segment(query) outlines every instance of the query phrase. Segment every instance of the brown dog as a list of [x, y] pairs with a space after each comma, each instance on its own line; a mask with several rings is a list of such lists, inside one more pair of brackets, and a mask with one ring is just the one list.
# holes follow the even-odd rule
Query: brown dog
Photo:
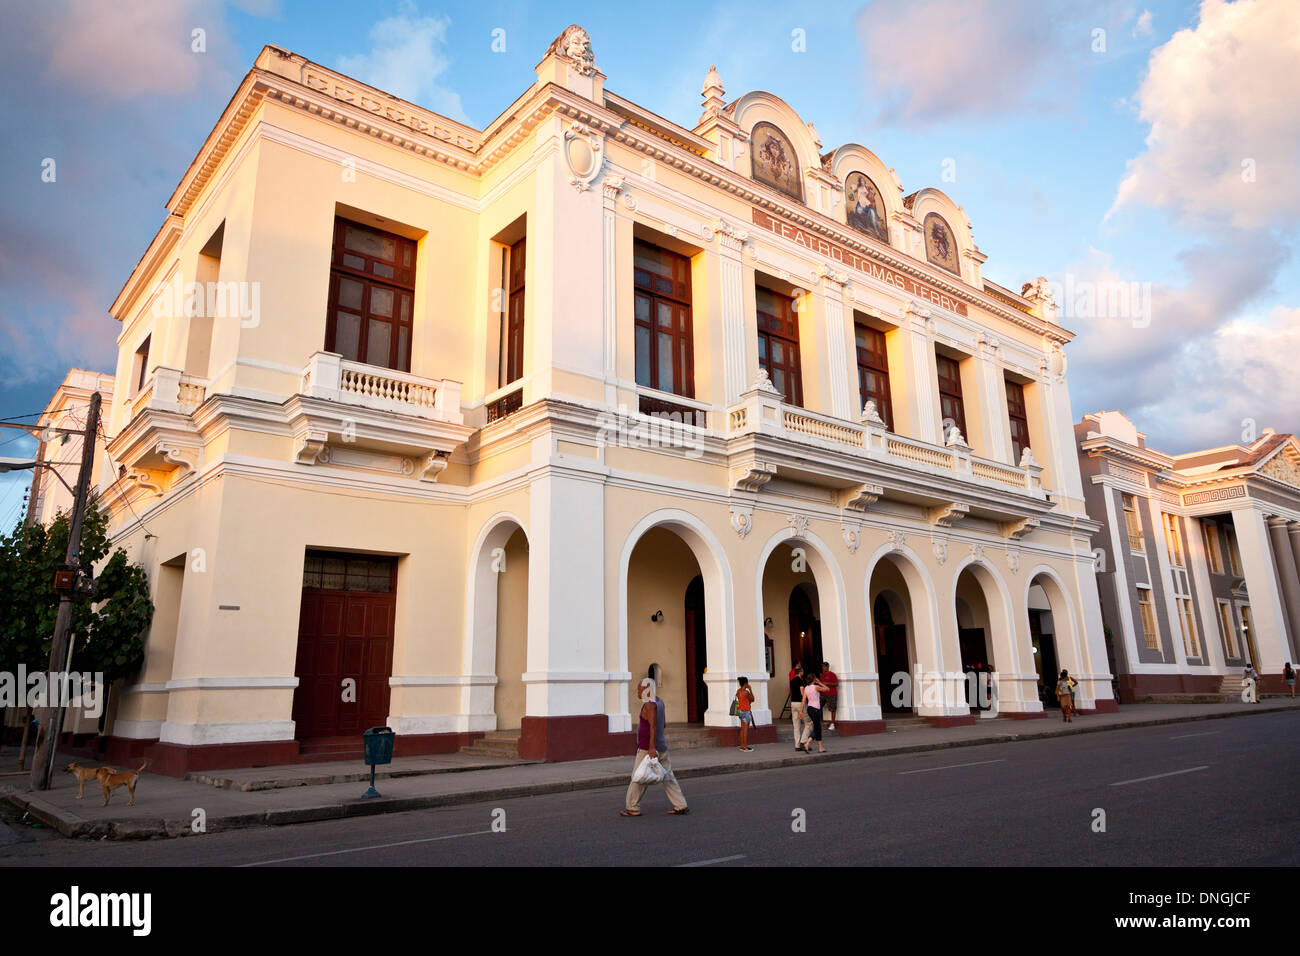
[[145, 759], [136, 771], [115, 772], [111, 767], [100, 767], [96, 772], [104, 798], [104, 806], [108, 805], [111, 791], [121, 786], [126, 786], [130, 794], [129, 806], [134, 805], [135, 787], [140, 773], [147, 767], [149, 760]]
[[79, 785], [78, 800], [82, 799], [84, 795], [84, 786], [89, 780], [97, 779], [101, 770], [107, 770], [111, 773], [117, 773], [113, 768], [105, 767], [91, 768], [82, 766], [73, 762], [67, 765], [64, 772], [69, 772], [75, 775]]

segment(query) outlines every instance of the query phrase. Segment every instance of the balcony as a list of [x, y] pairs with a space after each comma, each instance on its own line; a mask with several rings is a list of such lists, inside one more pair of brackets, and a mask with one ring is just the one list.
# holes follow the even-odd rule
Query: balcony
[[188, 375], [179, 370], [160, 366], [155, 369], [152, 377], [133, 399], [130, 407], [132, 420], [146, 410], [162, 411], [189, 414], [203, 402], [208, 385], [207, 380]]
[[1002, 522], [1017, 522], [1046, 513], [1053, 507], [1040, 481], [1041, 466], [1021, 468], [975, 456], [966, 445], [937, 445], [892, 433], [879, 421], [852, 422], [784, 404], [780, 393], [758, 386], [742, 395], [740, 402], [726, 409], [726, 432], [728, 455], [744, 474], [752, 473], [751, 463], [757, 463], [759, 473], [841, 491], [861, 487], [876, 489], [875, 497], [887, 497], [934, 509], [949, 521], [968, 514]]
[[380, 411], [388, 411], [442, 421], [463, 423], [460, 405], [461, 382], [453, 380], [433, 380], [394, 370], [346, 360], [336, 353], [320, 351], [313, 354], [303, 372], [303, 395]]
[[328, 464], [416, 477], [432, 483], [446, 469], [451, 451], [474, 430], [465, 425], [460, 405], [461, 382], [449, 379], [438, 380], [343, 359], [340, 354], [318, 351], [311, 356], [303, 370], [301, 392], [284, 403], [295, 442], [294, 461], [306, 465]]
[[128, 420], [108, 445], [108, 452], [121, 475], [158, 495], [196, 470], [202, 442], [192, 414], [207, 398], [209, 383], [204, 379], [188, 375], [177, 369], [160, 366], [155, 369], [152, 377], [130, 401]]

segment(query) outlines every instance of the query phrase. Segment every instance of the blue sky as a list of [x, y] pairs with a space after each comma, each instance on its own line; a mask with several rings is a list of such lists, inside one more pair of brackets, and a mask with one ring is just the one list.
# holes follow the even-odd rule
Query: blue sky
[[[704, 73], [715, 63], [730, 99], [756, 87], [779, 95], [816, 128], [826, 149], [859, 141], [896, 169], [907, 192], [938, 186], [967, 210], [991, 280], [1014, 289], [1039, 274], [1058, 282], [1150, 284], [1150, 322], [1122, 315], [1066, 314], [1061, 323], [1079, 334], [1069, 353], [1073, 414], [1116, 407], [1133, 417], [1155, 447], [1174, 452], [1241, 440], [1252, 428], [1300, 429], [1300, 390], [1292, 385], [1293, 356], [1300, 352], [1300, 275], [1293, 258], [1300, 203], [1300, 99], [1287, 77], [1300, 76], [1300, 5], [1286, 0], [1067, 3], [1063, 0], [880, 0], [870, 3], [691, 3], [663, 0], [647, 8], [605, 3], [436, 3], [429, 0], [385, 0], [367, 5], [291, 0], [50, 1], [0, 12], [0, 121], [9, 132], [0, 144], [0, 419], [41, 409], [69, 366], [111, 370], [118, 327], [106, 310], [163, 219], [164, 203], [262, 45], [277, 44], [481, 128], [528, 86], [546, 46], [572, 21], [587, 28], [609, 89], [683, 125], [695, 125]], [[26, 478], [0, 476], [0, 527], [17, 518]], [[32, 443], [2, 430], [0, 456], [28, 456]], [[40, 181], [45, 159], [56, 160], [56, 182]], [[191, 50], [195, 28], [204, 29], [204, 52]]]

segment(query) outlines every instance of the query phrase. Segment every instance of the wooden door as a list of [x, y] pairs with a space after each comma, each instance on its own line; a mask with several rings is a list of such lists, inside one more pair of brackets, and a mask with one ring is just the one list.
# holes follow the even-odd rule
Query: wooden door
[[[333, 588], [303, 587], [295, 672], [300, 682], [294, 696], [293, 715], [298, 739], [359, 735], [369, 727], [385, 725], [388, 716], [394, 635], [395, 587], [387, 591], [346, 590]], [[350, 679], [356, 683], [354, 687], [343, 683]]]

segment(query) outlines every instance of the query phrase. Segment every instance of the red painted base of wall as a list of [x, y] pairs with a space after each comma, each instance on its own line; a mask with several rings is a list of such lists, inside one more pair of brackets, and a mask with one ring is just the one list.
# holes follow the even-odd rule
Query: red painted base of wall
[[1088, 712], [1095, 713], [1113, 713], [1118, 712], [1119, 706], [1117, 701], [1112, 698], [1110, 699], [1099, 699], [1095, 701], [1095, 706]]
[[[749, 745], [777, 743], [777, 734], [775, 724], [751, 726], [748, 735]], [[713, 726], [705, 728], [725, 747], [738, 747], [740, 739], [740, 726], [726, 728]], [[671, 750], [672, 740], [670, 736], [668, 742]]]
[[1222, 681], [1222, 675], [1138, 674], [1123, 674], [1118, 677], [1120, 698], [1123, 703], [1136, 703], [1139, 698], [1151, 695], [1187, 694], [1214, 694], [1219, 692]]
[[974, 715], [970, 715], [962, 716], [959, 715], [955, 716], [925, 716], [925, 720], [935, 726], [942, 728], [946, 727], [967, 726], [976, 724], [979, 718]]
[[519, 756], [524, 759], [554, 762], [617, 756], [634, 757], [636, 750], [636, 736], [634, 732], [611, 734], [608, 730], [608, 717], [604, 714], [548, 717], [523, 716], [518, 747]]
[[856, 736], [887, 732], [886, 720], [880, 719], [878, 720], [854, 721], [836, 721], [835, 726], [836, 733], [841, 736]]
[[147, 754], [153, 760], [149, 769], [153, 772], [180, 778], [189, 772], [239, 768], [260, 767], [296, 763], [299, 755], [299, 743], [295, 740], [282, 741], [246, 742], [228, 744], [189, 746], [170, 743], [156, 742]]
[[[346, 759], [333, 754], [304, 754], [300, 752], [300, 741], [247, 742], [221, 745], [188, 746], [141, 739], [111, 737], [100, 738], [96, 735], [65, 735], [59, 748], [60, 754], [84, 757], [115, 766], [138, 766], [139, 760], [150, 759], [149, 771], [181, 779], [189, 772], [285, 765]], [[394, 742], [394, 756], [408, 756], [453, 753], [480, 737], [482, 733], [451, 733], [426, 735], [398, 735]], [[358, 741], [356, 760], [360, 764], [361, 745]]]
[[1039, 711], [1035, 712], [1011, 712], [1001, 713], [1000, 716], [1012, 719], [1020, 720], [1039, 719], [1046, 718], [1049, 714], [1045, 711]]

